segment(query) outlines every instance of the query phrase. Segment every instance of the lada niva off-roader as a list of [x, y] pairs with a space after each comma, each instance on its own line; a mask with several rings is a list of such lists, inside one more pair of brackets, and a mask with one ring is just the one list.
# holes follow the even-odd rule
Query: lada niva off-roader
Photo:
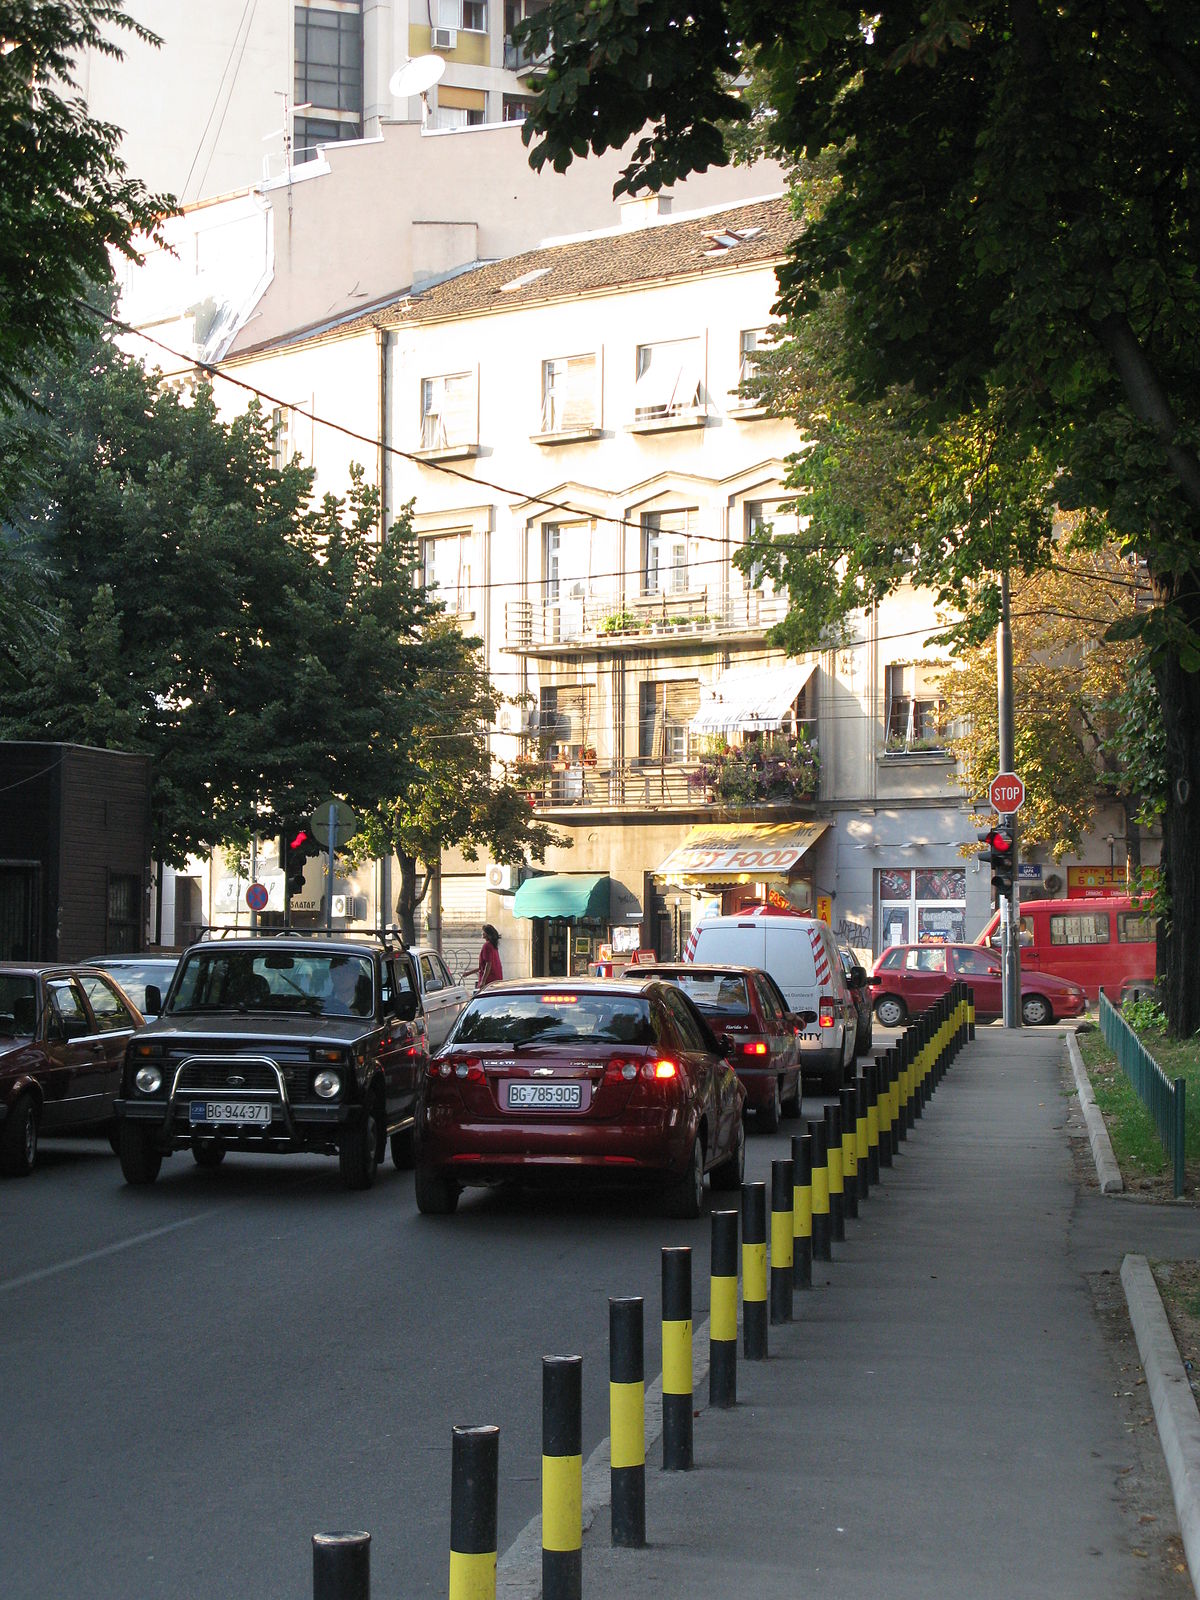
[[152, 1184], [166, 1155], [188, 1148], [200, 1166], [216, 1167], [229, 1151], [336, 1153], [347, 1188], [368, 1188], [389, 1143], [397, 1167], [412, 1166], [416, 1093], [428, 1060], [427, 1033], [412, 955], [390, 936], [373, 938], [277, 933], [205, 939], [184, 953], [159, 1018], [129, 1041], [117, 1105], [119, 1157], [129, 1184]]

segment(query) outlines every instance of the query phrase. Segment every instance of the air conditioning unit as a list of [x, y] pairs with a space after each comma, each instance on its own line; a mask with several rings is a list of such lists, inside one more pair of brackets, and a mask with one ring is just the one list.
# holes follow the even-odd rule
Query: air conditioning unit
[[445, 27], [434, 27], [432, 31], [432, 47], [436, 49], [455, 50], [457, 43], [457, 29]]
[[348, 920], [361, 920], [366, 914], [366, 896], [351, 894], [335, 894], [332, 898], [332, 917]]
[[493, 863], [488, 866], [486, 875], [487, 889], [498, 892], [510, 892], [516, 887], [517, 873], [517, 867]]

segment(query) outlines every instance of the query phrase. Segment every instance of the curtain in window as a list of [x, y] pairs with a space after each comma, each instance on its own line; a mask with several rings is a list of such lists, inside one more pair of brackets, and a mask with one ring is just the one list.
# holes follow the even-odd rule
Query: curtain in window
[[474, 384], [471, 374], [464, 373], [425, 378], [422, 387], [422, 448], [434, 449], [475, 442]]
[[595, 419], [596, 359], [594, 354], [548, 360], [543, 364], [544, 386], [542, 428], [545, 433], [586, 429], [593, 426]]

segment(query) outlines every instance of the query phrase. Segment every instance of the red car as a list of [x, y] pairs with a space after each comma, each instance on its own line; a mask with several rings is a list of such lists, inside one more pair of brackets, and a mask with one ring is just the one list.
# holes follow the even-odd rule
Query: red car
[[[1001, 958], [998, 953], [972, 944], [896, 945], [883, 952], [876, 962], [871, 979], [876, 1017], [883, 1026], [896, 1026], [929, 1008], [958, 978], [966, 982], [973, 993], [977, 1018], [999, 1017], [1003, 1011]], [[1021, 1021], [1031, 1026], [1079, 1016], [1087, 1010], [1087, 997], [1082, 987], [1042, 971], [1021, 970]]]
[[418, 1208], [424, 1214], [450, 1214], [464, 1187], [565, 1178], [653, 1184], [662, 1190], [668, 1215], [693, 1218], [700, 1213], [705, 1172], [715, 1189], [739, 1189], [744, 1171], [743, 1089], [706, 1021], [681, 990], [650, 975], [642, 980], [541, 980], [493, 985], [470, 1001], [423, 1077], [417, 1108], [415, 1192]]
[[4, 962], [0, 967], [0, 1171], [10, 1176], [27, 1176], [36, 1163], [39, 1134], [82, 1131], [113, 1136], [114, 1110], [127, 1045], [134, 1032], [143, 1026], [143, 1016], [111, 977], [94, 969]]
[[655, 975], [679, 985], [702, 1013], [719, 1039], [723, 1034], [732, 1046], [730, 1058], [746, 1092], [746, 1106], [755, 1112], [757, 1124], [769, 1133], [777, 1130], [782, 1115], [799, 1116], [802, 1090], [797, 1036], [805, 1024], [800, 1015], [792, 1015], [776, 982], [766, 971], [736, 966], [656, 963]]

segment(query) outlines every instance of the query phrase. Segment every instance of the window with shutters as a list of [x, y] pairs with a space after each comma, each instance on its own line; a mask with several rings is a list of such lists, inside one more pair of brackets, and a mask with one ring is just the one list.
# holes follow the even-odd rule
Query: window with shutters
[[468, 372], [423, 378], [421, 392], [421, 447], [426, 450], [441, 451], [457, 448], [472, 449], [477, 445], [477, 419], [475, 374]]
[[547, 359], [542, 364], [542, 388], [541, 433], [552, 434], [591, 432], [599, 427], [599, 412], [597, 378], [597, 357], [592, 353]]
[[686, 762], [691, 754], [690, 722], [699, 710], [700, 693], [698, 680], [645, 680], [639, 686], [639, 760], [645, 764], [664, 762], [675, 764]]
[[591, 684], [545, 686], [540, 692], [537, 732], [539, 744], [548, 759], [576, 762], [583, 747], [591, 748], [594, 742], [591, 724]]

